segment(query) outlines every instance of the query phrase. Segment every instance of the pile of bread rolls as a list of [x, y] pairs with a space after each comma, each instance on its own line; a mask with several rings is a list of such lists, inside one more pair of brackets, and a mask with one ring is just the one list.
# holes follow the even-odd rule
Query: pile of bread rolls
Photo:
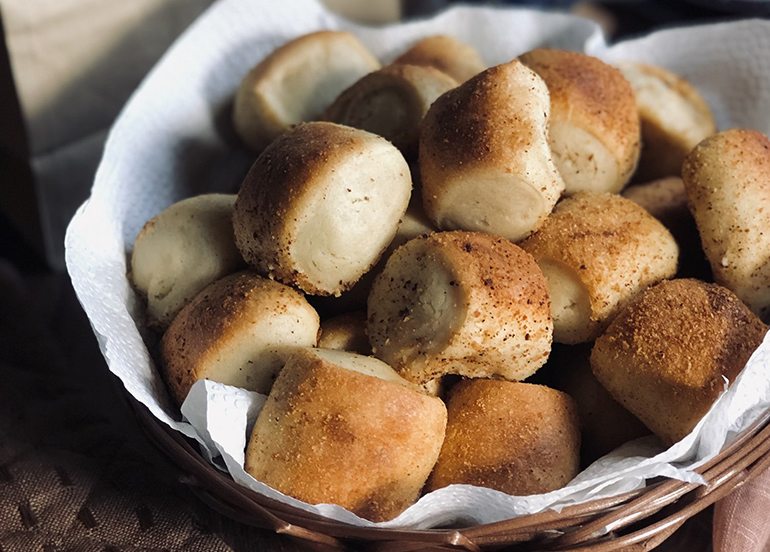
[[488, 69], [474, 49], [449, 37], [426, 37], [384, 68], [352, 34], [323, 30], [288, 42], [256, 65], [244, 78], [236, 94], [232, 121], [244, 144], [258, 155], [236, 196], [211, 194], [185, 199], [150, 220], [136, 238], [131, 259], [131, 281], [146, 301], [147, 326], [160, 333], [159, 363], [173, 398], [181, 404], [195, 381], [209, 379], [269, 395], [247, 444], [245, 469], [258, 480], [308, 503], [335, 503], [373, 521], [392, 519], [425, 492], [456, 484], [484, 486], [515, 495], [542, 493], [565, 486], [583, 466], [628, 440], [653, 432], [667, 445], [684, 437], [736, 376], [765, 335], [770, 298], [770, 139], [756, 131], [735, 129], [717, 134], [709, 106], [689, 83], [661, 68], [629, 62], [617, 67], [580, 53], [540, 48]]

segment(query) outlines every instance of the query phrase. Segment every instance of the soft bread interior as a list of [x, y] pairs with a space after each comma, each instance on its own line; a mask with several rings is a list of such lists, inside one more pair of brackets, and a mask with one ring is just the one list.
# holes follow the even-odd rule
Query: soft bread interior
[[337, 289], [340, 282], [355, 282], [378, 258], [393, 238], [401, 216], [406, 209], [411, 191], [406, 163], [393, 163], [394, 150], [386, 141], [372, 146], [372, 151], [365, 155], [350, 156], [326, 175], [326, 186], [318, 189], [310, 200], [303, 220], [299, 221], [295, 240], [292, 246], [292, 254], [302, 272], [321, 289]]
[[464, 174], [459, 178], [449, 179], [445, 184], [445, 193], [440, 196], [437, 210], [438, 226], [443, 229], [459, 229], [485, 232], [501, 236], [513, 241], [521, 240], [539, 226], [540, 219], [544, 217], [547, 209], [542, 193], [511, 174], [496, 174], [491, 171], [480, 171], [476, 174]]
[[376, 324], [383, 322], [391, 328], [388, 341], [381, 347], [384, 358], [390, 358], [390, 351], [397, 351], [404, 361], [408, 362], [419, 352], [432, 353], [445, 346], [464, 317], [460, 292], [453, 273], [435, 253], [430, 254], [422, 239], [407, 245], [409, 253], [404, 249], [397, 250], [378, 281], [369, 299], [378, 303]]
[[271, 107], [277, 118], [287, 126], [315, 118], [334, 100], [341, 91], [367, 73], [377, 68], [371, 58], [355, 51], [347, 40], [319, 40], [306, 44], [301, 50], [297, 49], [293, 50], [294, 55], [283, 57], [281, 66], [273, 71], [268, 79], [261, 82], [259, 89], [267, 104]]
[[551, 310], [554, 326], [553, 336], [555, 342], [571, 344], [579, 343], [588, 340], [594, 328], [591, 319], [590, 297], [586, 288], [576, 272], [566, 265], [555, 260], [539, 259], [538, 263], [546, 279], [551, 301]]
[[552, 121], [550, 128], [550, 142], [554, 161], [565, 182], [565, 193], [570, 194], [581, 191], [603, 191], [618, 192], [624, 183], [620, 178], [618, 162], [600, 140], [594, 135], [568, 122], [560, 122]]
[[229, 385], [267, 394], [271, 387], [286, 358], [300, 347], [312, 346], [316, 343], [318, 324], [312, 309], [306, 308], [292, 310], [288, 307], [280, 313], [274, 313], [253, 321], [239, 331], [233, 331], [222, 340], [219, 347], [209, 353], [209, 357], [201, 363], [202, 369], [197, 375], [197, 379], [209, 379]]
[[365, 375], [400, 384], [416, 390], [416, 386], [403, 378], [392, 368], [381, 360], [370, 356], [366, 356], [344, 351], [325, 349], [311, 349], [312, 353], [323, 360], [338, 367]]

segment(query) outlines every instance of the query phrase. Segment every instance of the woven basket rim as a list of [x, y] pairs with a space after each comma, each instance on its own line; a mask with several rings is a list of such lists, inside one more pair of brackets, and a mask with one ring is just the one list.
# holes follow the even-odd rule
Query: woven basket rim
[[183, 472], [185, 481], [208, 506], [237, 521], [339, 549], [347, 549], [349, 542], [367, 542], [372, 549], [406, 551], [426, 548], [480, 550], [486, 547], [537, 542], [537, 550], [590, 550], [596, 552], [611, 552], [633, 544], [645, 543], [645, 550], [652, 549], [669, 536], [686, 520], [728, 494], [770, 465], [770, 408], [716, 456], [695, 470], [707, 481], [702, 485], [663, 478], [640, 489], [563, 508], [560, 512], [550, 510], [496, 522], [465, 527], [418, 530], [355, 526], [297, 508], [262, 495], [234, 481], [207, 461], [190, 440], [157, 419], [138, 401], [126, 393], [139, 422], [152, 442]]

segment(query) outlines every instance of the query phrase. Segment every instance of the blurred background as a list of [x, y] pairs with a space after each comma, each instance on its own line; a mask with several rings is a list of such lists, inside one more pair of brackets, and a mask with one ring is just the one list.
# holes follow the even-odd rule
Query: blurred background
[[[0, 377], [0, 550], [240, 550], [251, 549], [304, 550], [286, 538], [251, 529], [214, 514], [191, 496], [187, 486], [176, 482], [180, 474], [146, 443], [122, 394], [115, 387], [64, 272], [63, 242], [66, 225], [78, 206], [87, 198], [108, 130], [124, 103], [169, 45], [214, 0], [0, 0]], [[484, 2], [570, 11], [600, 23], [610, 41], [673, 26], [770, 15], [770, 2], [743, 0], [573, 2], [560, 0], [549, 2]], [[374, 25], [427, 16], [454, 4], [448, 0], [326, 0], [327, 6], [349, 18]], [[711, 546], [711, 512], [692, 519], [670, 542], [666, 549], [708, 550]]]

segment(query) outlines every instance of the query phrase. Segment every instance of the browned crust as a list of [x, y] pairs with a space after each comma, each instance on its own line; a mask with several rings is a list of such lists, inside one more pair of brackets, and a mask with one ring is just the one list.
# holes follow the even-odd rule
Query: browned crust
[[518, 57], [521, 61], [535, 71], [547, 84], [551, 99], [551, 122], [568, 122], [588, 132], [601, 141], [618, 162], [619, 176], [624, 182], [628, 180], [636, 167], [640, 151], [640, 124], [633, 89], [619, 70], [594, 57], [576, 52], [542, 48], [533, 50]]
[[[390, 364], [406, 379], [421, 383], [446, 374], [458, 374], [474, 377], [500, 376], [510, 379], [524, 379], [536, 371], [547, 359], [551, 345], [553, 324], [550, 314], [550, 304], [545, 278], [532, 257], [520, 248], [505, 239], [478, 232], [453, 231], [436, 233], [410, 241], [394, 254], [377, 280], [370, 296], [368, 315], [368, 331], [375, 354]], [[408, 350], [388, 351], [392, 332], [399, 332], [399, 322], [412, 316], [408, 307], [395, 319], [384, 319], [378, 309], [377, 301], [396, 301], [400, 304], [410, 304], [416, 290], [407, 282], [391, 281], [390, 263], [411, 262], [414, 252], [422, 249], [422, 243], [453, 275], [452, 285], [460, 290], [463, 303], [459, 307], [448, 343], [416, 342]]]
[[678, 247], [667, 229], [639, 205], [623, 197], [608, 193], [580, 192], [559, 202], [539, 231], [520, 244], [522, 248], [532, 254], [537, 261], [556, 260], [572, 268], [579, 276], [588, 291], [591, 307], [591, 321], [597, 323], [596, 335], [637, 292], [658, 281], [674, 276], [677, 267]]
[[[297, 224], [299, 214], [308, 198], [322, 186], [326, 175], [334, 171], [337, 164], [350, 156], [358, 155], [373, 143], [384, 139], [366, 131], [328, 122], [301, 123], [271, 143], [257, 159], [244, 179], [234, 206], [233, 222], [236, 245], [248, 264], [267, 277], [298, 287], [307, 293], [322, 295], [338, 294], [350, 288], [355, 282], [339, 282], [338, 288], [333, 290], [320, 289], [304, 274], [296, 269], [292, 253], [293, 226]], [[377, 261], [379, 254], [364, 271], [369, 270]]]
[[221, 352], [232, 336], [264, 319], [294, 310], [304, 310], [318, 316], [301, 294], [293, 289], [273, 281], [267, 280], [250, 271], [242, 271], [216, 281], [205, 288], [181, 310], [163, 336], [160, 350], [163, 373], [173, 397], [181, 404], [184, 400], [191, 386], [201, 377], [207, 362]]
[[[457, 86], [457, 81], [434, 67], [402, 64], [392, 64], [365, 76], [343, 92], [326, 111], [323, 118], [330, 121], [364, 129], [382, 136], [390, 141], [407, 156], [416, 157], [420, 123], [435, 99], [445, 92]], [[363, 120], [361, 116], [370, 117], [376, 114], [386, 120], [392, 117], [394, 106], [390, 104], [372, 103], [373, 96], [385, 93], [390, 94], [404, 110], [404, 125], [391, 132], [381, 132], [379, 128], [374, 128], [370, 121]]]
[[567, 394], [539, 385], [489, 380], [464, 380], [452, 388], [448, 403], [448, 419], [446, 437], [436, 466], [427, 484], [427, 490], [434, 490], [452, 484], [470, 484], [495, 489], [513, 495], [528, 495], [548, 492], [565, 486], [579, 471], [580, 432], [575, 404]]
[[705, 251], [717, 282], [731, 289], [763, 319], [770, 319], [770, 270], [768, 229], [770, 215], [770, 138], [757, 131], [745, 129], [732, 129], [712, 136], [701, 142], [686, 158], [682, 171], [690, 208], [694, 216]]
[[381, 521], [393, 518], [415, 501], [438, 456], [446, 426], [446, 410], [441, 400], [412, 390], [403, 385], [350, 371], [321, 360], [310, 352], [304, 351], [292, 356], [279, 376], [256, 422], [246, 453], [246, 470], [257, 479], [284, 493], [309, 503], [331, 503], [338, 504], [367, 519]]
[[732, 384], [752, 353], [761, 342], [767, 328], [732, 292], [720, 286], [689, 279], [680, 279], [663, 282], [644, 291], [621, 313], [596, 342], [591, 357], [592, 369], [597, 378], [618, 402], [634, 414], [668, 445], [686, 436], [715, 401], [725, 386], [723, 376]]
[[396, 59], [393, 63], [427, 66], [433, 67], [450, 76], [459, 83], [464, 82], [484, 70], [486, 66], [479, 54], [474, 48], [452, 37], [444, 35], [437, 35], [424, 38], [417, 42], [408, 50]]

